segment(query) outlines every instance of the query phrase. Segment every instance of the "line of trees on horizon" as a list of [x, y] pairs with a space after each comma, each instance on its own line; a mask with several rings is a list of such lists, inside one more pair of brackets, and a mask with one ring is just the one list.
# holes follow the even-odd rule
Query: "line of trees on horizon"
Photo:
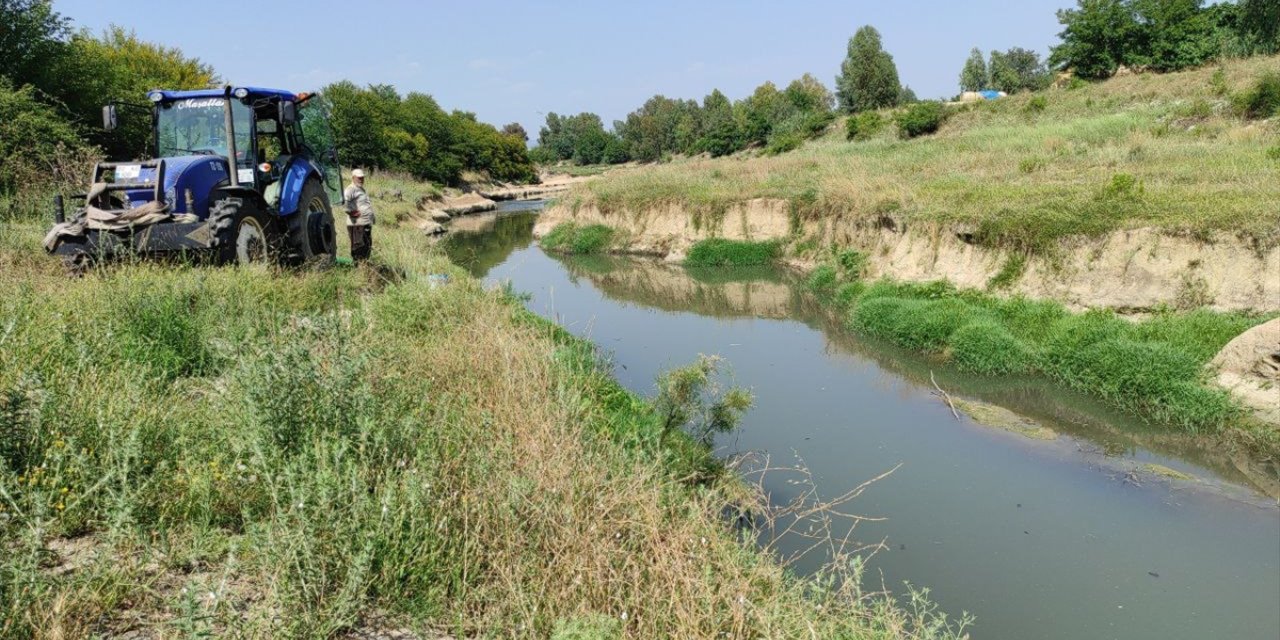
[[[881, 35], [873, 26], [864, 25], [851, 37], [832, 92], [808, 73], [781, 92], [771, 81], [759, 86], [750, 96], [734, 102], [716, 88], [700, 102], [656, 96], [608, 129], [598, 115], [586, 112], [571, 116], [549, 113], [530, 157], [539, 163], [615, 164], [630, 161], [654, 162], [676, 155], [708, 154], [717, 156], [755, 147], [772, 154], [787, 151], [822, 133], [838, 113], [854, 114], [918, 103], [912, 89], [902, 84], [892, 56], [884, 49]], [[1036, 51], [1020, 47], [991, 51], [988, 57], [975, 47], [964, 63], [959, 78], [960, 91], [999, 90], [1010, 94], [1044, 89], [1052, 84], [1054, 71], [1067, 71], [1086, 80], [1105, 79], [1122, 67], [1163, 72], [1201, 65], [1217, 58], [1280, 53], [1280, 0], [1243, 0], [1206, 5], [1204, 0], [1078, 0], [1076, 8], [1058, 11], [1057, 18], [1064, 28], [1046, 60]]]

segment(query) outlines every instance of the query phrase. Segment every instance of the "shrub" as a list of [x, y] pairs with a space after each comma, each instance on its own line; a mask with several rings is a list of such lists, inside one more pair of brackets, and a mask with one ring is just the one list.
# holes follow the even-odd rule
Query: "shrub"
[[1209, 82], [1210, 88], [1213, 95], [1220, 96], [1226, 96], [1229, 92], [1229, 87], [1227, 82], [1226, 69], [1220, 66], [1212, 75]]
[[836, 290], [835, 299], [838, 305], [844, 309], [855, 303], [865, 290], [866, 286], [860, 282], [850, 282], [842, 285]]
[[47, 197], [56, 190], [67, 192], [84, 189], [91, 165], [99, 153], [82, 142], [73, 126], [61, 118], [54, 109], [38, 101], [31, 86], [15, 90], [0, 76], [0, 195], [14, 197], [0, 213], [0, 218], [25, 217], [48, 211], [52, 207]]
[[1019, 161], [1019, 170], [1021, 173], [1028, 174], [1033, 173], [1045, 167], [1047, 163], [1043, 158], [1035, 157], [1031, 157], [1029, 158], [1025, 158]]
[[770, 137], [768, 143], [765, 148], [765, 153], [769, 155], [779, 155], [799, 148], [803, 144], [804, 140], [803, 136], [796, 132], [786, 132], [784, 133], [778, 133]]
[[864, 275], [868, 261], [866, 254], [852, 249], [841, 252], [837, 257], [837, 262], [844, 276], [854, 280], [859, 279]]
[[934, 101], [927, 101], [913, 104], [897, 115], [896, 121], [900, 136], [904, 138], [913, 138], [936, 132], [948, 116], [946, 110], [942, 103]]
[[1031, 368], [1031, 357], [1029, 348], [999, 323], [988, 319], [967, 323], [955, 331], [950, 340], [952, 358], [957, 365], [965, 370], [988, 375], [1002, 375], [1026, 372]]
[[835, 267], [828, 264], [824, 264], [815, 269], [813, 273], [808, 277], [807, 284], [810, 289], [819, 292], [827, 292], [834, 288], [837, 282], [838, 275]]
[[604, 225], [597, 224], [580, 227], [573, 223], [568, 222], [558, 225], [542, 239], [541, 243], [543, 247], [549, 250], [572, 254], [586, 254], [597, 253], [607, 248], [612, 241], [614, 233], [613, 229]]
[[1272, 117], [1280, 114], [1280, 73], [1270, 72], [1261, 76], [1250, 90], [1236, 97], [1235, 101], [1236, 107], [1242, 116], [1251, 119], [1263, 119]]
[[1269, 148], [1266, 152], [1268, 158], [1275, 161], [1280, 161], [1280, 145], [1276, 145]]
[[759, 242], [735, 241], [717, 238], [711, 238], [699, 242], [692, 246], [684, 261], [685, 266], [702, 267], [735, 267], [768, 264], [776, 258], [780, 245], [775, 241]]
[[851, 140], [868, 140], [883, 128], [885, 120], [879, 112], [873, 111], [866, 111], [848, 117], [845, 122], [846, 130], [846, 139]]
[[1028, 113], [1042, 113], [1047, 107], [1048, 102], [1046, 97], [1042, 95], [1037, 95], [1030, 99], [1025, 108]]

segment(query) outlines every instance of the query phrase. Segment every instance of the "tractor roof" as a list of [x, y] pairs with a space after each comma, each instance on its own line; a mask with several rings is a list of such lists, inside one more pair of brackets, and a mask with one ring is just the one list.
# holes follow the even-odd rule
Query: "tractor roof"
[[[220, 98], [226, 95], [226, 88], [217, 88], [213, 89], [207, 89], [176, 91], [158, 90], [149, 93], [160, 93], [163, 97], [162, 102], [194, 98]], [[283, 90], [255, 87], [232, 87], [232, 91], [242, 88], [248, 91], [248, 97], [253, 99], [272, 98], [277, 98], [290, 101], [297, 100], [297, 96], [292, 92]]]

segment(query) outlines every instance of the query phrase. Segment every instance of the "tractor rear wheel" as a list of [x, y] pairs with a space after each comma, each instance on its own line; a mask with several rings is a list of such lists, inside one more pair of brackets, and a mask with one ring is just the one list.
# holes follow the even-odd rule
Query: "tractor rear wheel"
[[336, 232], [329, 199], [319, 180], [311, 179], [306, 182], [301, 193], [298, 211], [288, 216], [289, 242], [291, 255], [296, 262], [306, 264], [331, 263], [336, 255]]
[[235, 263], [243, 265], [267, 262], [271, 256], [272, 239], [269, 231], [269, 227], [263, 217], [250, 211], [245, 211], [241, 202], [233, 198], [216, 202], [211, 208], [209, 219], [214, 232], [216, 260], [219, 264], [228, 264]]

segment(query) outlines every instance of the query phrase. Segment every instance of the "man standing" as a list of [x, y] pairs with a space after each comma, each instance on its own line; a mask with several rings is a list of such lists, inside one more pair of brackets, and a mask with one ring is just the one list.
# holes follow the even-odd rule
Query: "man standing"
[[352, 183], [346, 189], [344, 193], [345, 208], [348, 215], [348, 229], [350, 238], [352, 258], [354, 262], [362, 262], [369, 257], [372, 246], [372, 227], [375, 222], [375, 213], [370, 198], [364, 188], [365, 173], [360, 169], [353, 169], [352, 174]]

